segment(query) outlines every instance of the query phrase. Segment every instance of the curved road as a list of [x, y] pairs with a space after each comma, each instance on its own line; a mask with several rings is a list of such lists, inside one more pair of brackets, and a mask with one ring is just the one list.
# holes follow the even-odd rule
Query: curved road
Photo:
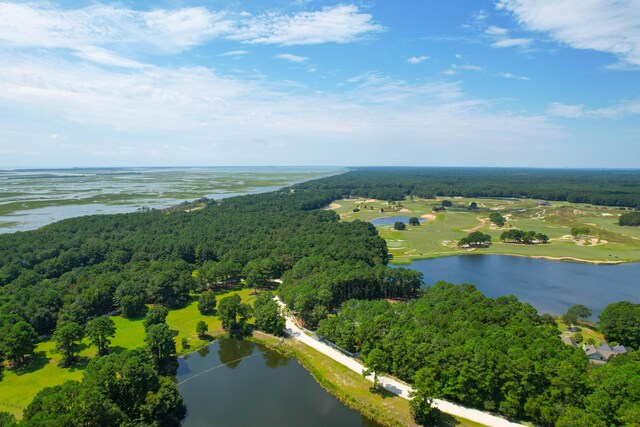
[[[365, 369], [363, 365], [354, 359], [340, 352], [326, 344], [306, 334], [295, 322], [291, 316], [286, 315], [286, 331], [288, 335], [313, 348], [359, 374]], [[524, 427], [524, 425], [512, 422], [500, 417], [478, 410], [469, 408], [443, 400], [438, 399], [434, 399], [434, 406], [441, 410], [442, 412], [464, 418], [485, 425], [495, 427]], [[399, 380], [382, 376], [378, 376], [379, 384], [387, 390], [406, 399], [410, 400], [411, 387]], [[278, 298], [275, 299], [283, 310], [287, 306]], [[371, 375], [366, 378], [373, 382], [373, 376]]]

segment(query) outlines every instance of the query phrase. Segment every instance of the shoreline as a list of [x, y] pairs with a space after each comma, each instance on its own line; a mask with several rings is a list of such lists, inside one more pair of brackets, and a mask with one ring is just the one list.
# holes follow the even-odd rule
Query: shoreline
[[[346, 406], [366, 417], [384, 426], [391, 427], [402, 427], [407, 425], [397, 419], [388, 417], [380, 413], [378, 408], [360, 402], [342, 390], [333, 382], [319, 371], [302, 351], [295, 348], [293, 344], [286, 341], [282, 341], [282, 338], [269, 335], [262, 332], [258, 331], [254, 331], [254, 335], [244, 338], [252, 342], [260, 344], [285, 356], [293, 359], [301, 365], [324, 390], [337, 399]], [[293, 338], [288, 337], [283, 339], [291, 340]], [[256, 332], [263, 336], [256, 336]], [[273, 340], [277, 340], [274, 344]]]
[[584, 264], [605, 265], [617, 265], [638, 263], [640, 260], [589, 260], [572, 257], [560, 257], [541, 255], [530, 255], [501, 253], [480, 253], [474, 252], [472, 253], [444, 253], [432, 256], [418, 256], [409, 258], [405, 257], [395, 259], [391, 258], [388, 264], [399, 265], [409, 265], [415, 261], [442, 258], [454, 256], [509, 256], [536, 259], [541, 259], [560, 262], [571, 262]]

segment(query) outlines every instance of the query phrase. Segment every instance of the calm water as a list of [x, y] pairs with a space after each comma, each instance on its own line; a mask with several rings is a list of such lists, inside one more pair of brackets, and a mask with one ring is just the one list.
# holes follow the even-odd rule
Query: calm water
[[[396, 222], [402, 222], [408, 225], [410, 217], [406, 216], [392, 216], [388, 217], [377, 218], [370, 221], [369, 222], [375, 226], [388, 225], [392, 225]], [[422, 218], [418, 218], [421, 223], [426, 220]]]
[[467, 255], [415, 261], [406, 267], [414, 269], [424, 273], [425, 283], [432, 284], [440, 280], [456, 283], [472, 283], [487, 296], [494, 297], [512, 294], [535, 307], [540, 313], [561, 314], [574, 304], [583, 304], [592, 309], [594, 321], [600, 312], [610, 303], [625, 300], [636, 303], [640, 302], [640, 263], [616, 265], [600, 265], [552, 261], [548, 260], [496, 255]]
[[325, 427], [358, 426], [379, 427], [380, 425], [345, 406], [322, 388], [304, 368], [295, 361], [265, 347], [251, 342], [232, 339], [222, 339], [180, 361], [178, 373], [179, 390], [187, 406], [187, 416], [181, 424], [186, 427], [224, 426]]

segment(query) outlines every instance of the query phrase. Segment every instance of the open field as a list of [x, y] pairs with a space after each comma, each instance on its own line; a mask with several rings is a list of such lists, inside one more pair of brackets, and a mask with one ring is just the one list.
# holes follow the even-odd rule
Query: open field
[[[375, 393], [371, 391], [372, 383], [366, 379], [325, 355], [310, 347], [294, 339], [282, 339], [259, 332], [254, 332], [254, 339], [289, 356], [293, 357], [311, 373], [318, 383], [344, 403], [383, 424], [391, 426], [418, 426], [413, 421], [409, 409], [409, 401], [389, 392], [385, 391]], [[441, 426], [478, 427], [483, 425], [468, 420], [444, 415]]]
[[[394, 263], [407, 263], [413, 260], [471, 253], [505, 254], [556, 259], [579, 260], [587, 262], [631, 262], [640, 261], [640, 227], [621, 227], [617, 225], [618, 216], [622, 211], [618, 208], [561, 202], [551, 202], [546, 206], [538, 206], [537, 201], [528, 199], [491, 199], [439, 198], [435, 199], [408, 199], [391, 206], [385, 201], [357, 199], [335, 201], [334, 210], [346, 221], [360, 220], [367, 221], [380, 217], [399, 216], [419, 217], [430, 215], [420, 226], [409, 226], [403, 231], [395, 231], [388, 225], [378, 227], [379, 233], [386, 241]], [[551, 240], [548, 244], [528, 245], [499, 242], [500, 233], [512, 227], [527, 231], [531, 230], [548, 235]], [[461, 249], [456, 246], [457, 241], [472, 231], [481, 231], [492, 236], [492, 246], [481, 249]], [[508, 220], [502, 229], [490, 223], [488, 217], [491, 212], [499, 212]], [[591, 231], [586, 238], [571, 238], [570, 233], [571, 227], [588, 227]], [[443, 199], [451, 200], [455, 207], [444, 212], [433, 213], [432, 208], [441, 205]], [[479, 205], [477, 210], [466, 209], [473, 200]], [[359, 212], [352, 212], [357, 207], [361, 208]]]
[[[68, 380], [80, 380], [89, 361], [96, 353], [96, 349], [85, 337], [80, 355], [83, 361], [71, 368], [64, 368], [57, 366], [61, 356], [55, 349], [55, 343], [51, 340], [42, 341], [37, 345], [35, 353], [36, 357], [29, 365], [17, 370], [4, 369], [0, 383], [0, 411], [7, 411], [18, 417], [21, 416], [23, 408], [27, 406], [38, 392], [45, 387], [59, 385]], [[213, 337], [223, 334], [219, 318], [215, 316], [202, 316], [197, 309], [197, 299], [194, 295], [193, 300], [184, 308], [170, 311], [167, 320], [167, 324], [176, 334], [176, 345], [178, 354], [185, 354], [200, 347], [208, 342], [199, 338], [195, 332], [196, 323], [201, 320], [205, 320], [209, 327], [209, 335]], [[117, 352], [142, 346], [144, 345], [144, 332], [143, 319], [128, 319], [117, 316], [112, 316], [116, 326], [116, 335], [112, 341], [112, 351]], [[255, 298], [252, 288], [243, 290], [221, 293], [217, 296], [218, 300], [225, 296], [236, 293], [240, 295], [243, 301], [252, 303]], [[184, 350], [181, 345], [181, 337], [188, 337], [191, 347]]]

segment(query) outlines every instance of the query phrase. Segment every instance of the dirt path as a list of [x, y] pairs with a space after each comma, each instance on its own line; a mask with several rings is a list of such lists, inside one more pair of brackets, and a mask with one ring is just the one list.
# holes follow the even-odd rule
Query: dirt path
[[[296, 325], [291, 316], [286, 316], [286, 333], [291, 337], [298, 340], [322, 353], [355, 372], [361, 374], [365, 367], [354, 359], [344, 354], [308, 335]], [[503, 418], [474, 409], [469, 408], [446, 401], [438, 399], [434, 399], [434, 405], [443, 412], [449, 414], [464, 418], [484, 425], [498, 427], [509, 427], [524, 426], [524, 425], [511, 422]], [[410, 386], [396, 379], [390, 378], [383, 376], [379, 376], [379, 384], [387, 390], [401, 397], [410, 400], [409, 394], [412, 391]], [[276, 300], [282, 309], [286, 307], [276, 296]], [[366, 378], [373, 382], [373, 376], [371, 375]]]
[[462, 231], [469, 232], [473, 232], [477, 231], [482, 228], [486, 225], [487, 219], [485, 218], [477, 217], [477, 218], [481, 223], [478, 225], [472, 228], [464, 230]]

